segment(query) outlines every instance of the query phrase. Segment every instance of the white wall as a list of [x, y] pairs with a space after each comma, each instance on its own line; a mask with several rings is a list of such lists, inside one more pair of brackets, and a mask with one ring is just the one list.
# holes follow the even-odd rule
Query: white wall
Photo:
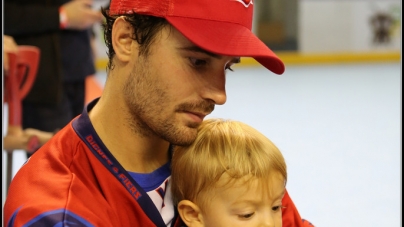
[[[299, 50], [303, 53], [336, 53], [346, 52], [350, 53], [355, 52], [384, 51], [401, 51], [401, 0], [361, 0], [349, 1], [329, 0], [325, 1], [299, 0], [298, 31], [299, 29], [298, 42]], [[393, 26], [390, 34], [392, 39], [390, 43], [381, 45], [372, 44], [373, 32], [370, 22], [370, 18], [374, 13], [379, 11], [388, 13], [397, 19], [396, 24]]]

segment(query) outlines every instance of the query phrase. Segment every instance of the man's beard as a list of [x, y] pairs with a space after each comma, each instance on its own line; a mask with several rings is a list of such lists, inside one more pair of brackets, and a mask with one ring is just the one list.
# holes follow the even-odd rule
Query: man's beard
[[123, 91], [126, 105], [129, 110], [129, 114], [128, 121], [131, 128], [134, 133], [143, 137], [151, 137], [155, 136], [163, 139], [172, 144], [181, 146], [190, 145], [196, 139], [198, 123], [190, 123], [186, 125], [180, 125], [176, 118], [180, 112], [189, 111], [198, 111], [206, 113], [210, 113], [214, 108], [214, 104], [205, 100], [197, 103], [183, 103], [175, 107], [169, 105], [171, 100], [170, 96], [167, 92], [166, 86], [160, 78], [152, 73], [149, 61], [143, 57], [139, 57], [139, 59], [125, 84]]

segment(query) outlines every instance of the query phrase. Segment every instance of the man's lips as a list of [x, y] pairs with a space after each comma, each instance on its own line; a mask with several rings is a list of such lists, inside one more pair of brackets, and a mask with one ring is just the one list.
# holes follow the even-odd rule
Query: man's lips
[[198, 122], [202, 122], [203, 120], [209, 113], [194, 112], [192, 111], [182, 111], [187, 114], [196, 121]]
[[210, 113], [203, 113], [193, 112], [189, 112], [191, 113], [198, 116], [203, 119], [205, 117]]
[[177, 110], [178, 112], [186, 114], [191, 120], [197, 123], [201, 123], [206, 116], [210, 114], [214, 110], [215, 106], [213, 103], [207, 102], [198, 102], [200, 103], [194, 102], [196, 103], [186, 103], [179, 105]]

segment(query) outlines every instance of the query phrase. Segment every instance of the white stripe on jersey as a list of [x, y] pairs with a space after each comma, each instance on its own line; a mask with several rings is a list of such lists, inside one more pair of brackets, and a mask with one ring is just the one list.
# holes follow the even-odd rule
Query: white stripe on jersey
[[157, 189], [150, 191], [147, 192], [147, 193], [153, 202], [156, 206], [162, 217], [167, 227], [170, 227], [172, 221], [174, 217], [174, 206], [172, 200], [172, 196], [170, 188], [171, 186], [170, 175]]

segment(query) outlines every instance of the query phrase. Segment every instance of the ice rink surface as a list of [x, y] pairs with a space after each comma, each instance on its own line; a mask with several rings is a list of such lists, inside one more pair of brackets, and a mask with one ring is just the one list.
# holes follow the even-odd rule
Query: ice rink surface
[[[373, 63], [365, 64], [290, 66], [286, 65], [286, 72], [281, 76], [276, 75], [261, 67], [235, 67], [235, 71], [227, 73], [227, 104], [217, 107], [209, 117], [217, 117], [242, 121], [258, 129], [277, 145], [285, 157], [288, 167], [288, 176], [287, 189], [302, 217], [310, 221], [317, 227], [345, 227], [370, 226], [397, 227], [401, 225], [402, 179], [401, 170], [402, 94], [402, 74], [400, 63]], [[25, 154], [17, 150], [14, 154], [13, 174], [25, 161]], [[97, 79], [102, 86], [106, 78], [105, 72], [98, 72]], [[5, 161], [3, 151], [3, 191], [4, 193]]]

